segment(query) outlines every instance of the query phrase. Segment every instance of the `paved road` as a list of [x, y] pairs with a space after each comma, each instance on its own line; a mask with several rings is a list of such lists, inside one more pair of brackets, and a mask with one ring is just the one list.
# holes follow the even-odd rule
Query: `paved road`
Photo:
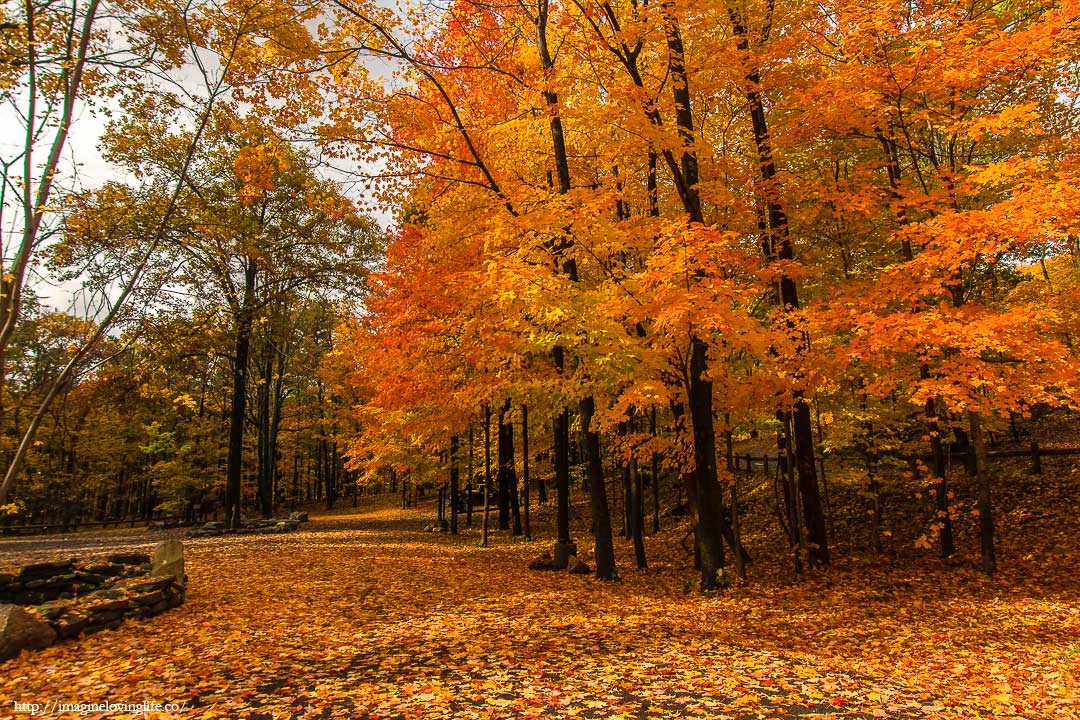
[[32, 562], [74, 557], [79, 558], [116, 552], [146, 552], [152, 549], [156, 543], [168, 538], [182, 539], [187, 531], [183, 529], [150, 532], [145, 527], [132, 529], [93, 530], [67, 534], [0, 537], [0, 567], [8, 567]]

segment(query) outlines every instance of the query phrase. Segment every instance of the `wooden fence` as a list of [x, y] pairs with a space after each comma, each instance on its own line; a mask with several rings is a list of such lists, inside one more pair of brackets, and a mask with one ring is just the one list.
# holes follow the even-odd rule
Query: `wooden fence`
[[[1042, 458], [1048, 456], [1067, 456], [1080, 455], [1080, 448], [1043, 448], [1033, 441], [1029, 448], [1017, 450], [996, 450], [987, 452], [987, 459], [1012, 458], [1030, 458], [1032, 474], [1042, 474]], [[737, 454], [732, 455], [733, 466], [736, 471], [752, 472], [754, 468], [760, 466], [765, 476], [770, 477], [770, 468], [775, 469], [780, 462], [780, 455], [769, 455], [755, 456], [749, 453]], [[932, 460], [931, 455], [907, 455], [893, 454], [892, 457], [928, 462]], [[954, 461], [964, 461], [965, 453], [954, 452], [946, 455]], [[826, 462], [823, 458], [817, 458], [823, 466]]]
[[152, 523], [179, 523], [185, 519], [181, 516], [167, 516], [148, 520], [144, 518], [128, 518], [99, 521], [84, 521], [56, 522], [45, 524], [23, 525], [0, 525], [0, 535], [9, 536], [76, 532], [83, 529], [104, 528], [102, 529], [126, 527], [133, 528], [140, 525], [148, 526]]

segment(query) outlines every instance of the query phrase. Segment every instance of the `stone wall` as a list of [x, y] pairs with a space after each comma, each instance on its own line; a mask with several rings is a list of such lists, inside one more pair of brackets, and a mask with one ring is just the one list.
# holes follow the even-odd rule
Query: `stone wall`
[[14, 573], [0, 573], [0, 603], [10, 603], [20, 605], [37, 605], [51, 600], [70, 599], [87, 595], [129, 577], [141, 577], [149, 574], [151, 570], [151, 558], [144, 554], [113, 554], [103, 560], [80, 563], [78, 559], [39, 563], [24, 566]]
[[118, 627], [128, 618], [146, 618], [182, 604], [186, 594], [186, 576], [183, 571], [183, 548], [177, 540], [159, 543], [153, 558], [145, 554], [125, 553], [111, 555], [104, 559], [81, 562], [77, 559], [27, 565], [12, 573], [0, 574], [0, 661], [13, 657], [22, 649], [43, 647], [56, 641]]
[[229, 530], [225, 521], [214, 521], [208, 522], [188, 532], [188, 537], [195, 538], [212, 537], [229, 534], [273, 534], [293, 532], [299, 529], [302, 523], [308, 522], [308, 512], [293, 512], [286, 518], [253, 519], [241, 518], [240, 527]]

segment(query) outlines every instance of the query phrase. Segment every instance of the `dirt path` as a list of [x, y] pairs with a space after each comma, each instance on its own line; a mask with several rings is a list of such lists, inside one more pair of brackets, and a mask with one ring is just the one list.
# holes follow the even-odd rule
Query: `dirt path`
[[[871, 660], [843, 656], [843, 641], [812, 654], [786, 638], [801, 635], [797, 603], [789, 597], [774, 615], [765, 598], [707, 598], [673, 589], [663, 572], [610, 585], [559, 573], [534, 573], [522, 568], [540, 546], [502, 540], [489, 550], [420, 531], [423, 522], [413, 513], [383, 511], [338, 518], [318, 518], [294, 535], [191, 540], [188, 547], [189, 602], [149, 621], [130, 621], [121, 628], [23, 656], [0, 667], [0, 717], [29, 718], [26, 703], [178, 703], [183, 709], [170, 716], [217, 718], [616, 718], [975, 717], [967, 707], [950, 707], [935, 689], [904, 681], [905, 672], [885, 674], [892, 660], [883, 657], [880, 671]], [[0, 564], [9, 564], [19, 550], [0, 545]], [[1066, 718], [1056, 714], [1003, 713], [996, 716]], [[90, 713], [80, 717], [145, 717], [114, 712]], [[814, 607], [829, 598], [806, 598]], [[881, 617], [885, 628], [897, 618]]]

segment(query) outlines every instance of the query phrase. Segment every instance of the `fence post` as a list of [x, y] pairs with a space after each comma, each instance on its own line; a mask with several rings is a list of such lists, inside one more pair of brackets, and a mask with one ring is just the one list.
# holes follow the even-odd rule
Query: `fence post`
[[1034, 440], [1031, 443], [1032, 471], [1035, 474], [1042, 474], [1041, 458], [1040, 456], [1038, 442]]

